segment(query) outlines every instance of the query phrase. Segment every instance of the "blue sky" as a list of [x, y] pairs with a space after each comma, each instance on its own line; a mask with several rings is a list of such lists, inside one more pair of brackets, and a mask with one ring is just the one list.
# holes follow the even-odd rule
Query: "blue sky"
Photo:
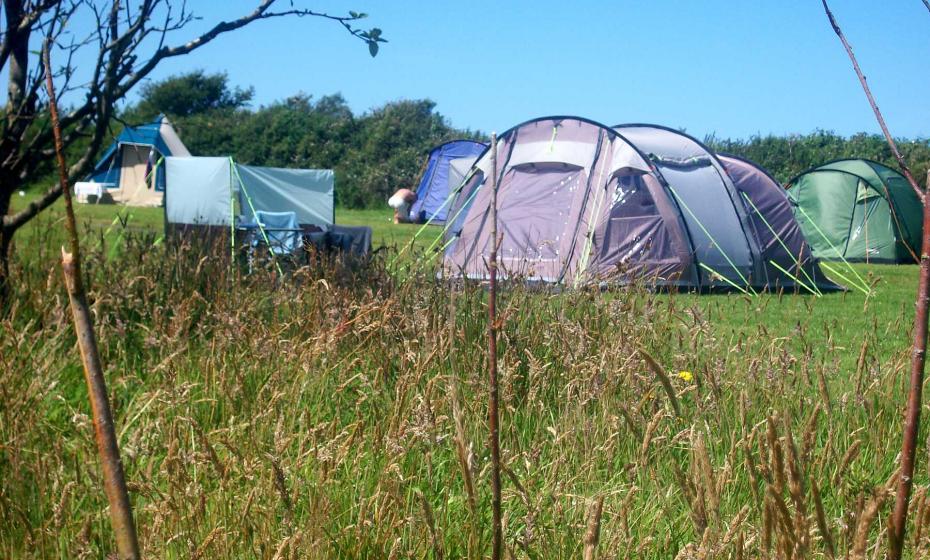
[[[446, 2], [350, 0], [346, 2], [295, 0], [295, 4], [340, 14], [352, 9], [370, 14], [363, 27], [381, 27], [389, 42], [373, 60], [364, 45], [334, 23], [314, 18], [269, 20], [220, 38], [190, 56], [166, 62], [155, 74], [156, 79], [195, 68], [227, 72], [233, 85], [254, 86], [256, 105], [269, 103], [300, 91], [317, 96], [340, 91], [357, 113], [400, 98], [431, 98], [454, 126], [499, 132], [524, 120], [550, 114], [576, 114], [610, 124], [622, 122], [653, 122], [686, 129], [697, 136], [744, 137], [758, 133], [805, 133], [820, 128], [846, 134], [879, 131], [840, 42], [832, 32], [818, 0], [663, 0], [585, 1], [534, 0]], [[930, 14], [920, 0], [871, 1], [835, 0], [830, 5], [854, 48], [892, 131], [899, 136], [930, 137]], [[189, 5], [205, 19], [176, 36], [178, 41], [210, 23], [249, 11], [258, 0], [193, 0]]]

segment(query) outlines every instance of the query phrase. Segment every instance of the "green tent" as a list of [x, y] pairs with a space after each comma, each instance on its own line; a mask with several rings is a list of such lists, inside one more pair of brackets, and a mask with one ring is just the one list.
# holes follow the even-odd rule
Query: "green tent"
[[840, 260], [885, 263], [915, 263], [920, 248], [922, 215], [921, 203], [904, 177], [883, 164], [865, 159], [843, 159], [830, 162], [802, 173], [788, 183], [787, 187], [797, 220], [816, 257], [826, 260]]

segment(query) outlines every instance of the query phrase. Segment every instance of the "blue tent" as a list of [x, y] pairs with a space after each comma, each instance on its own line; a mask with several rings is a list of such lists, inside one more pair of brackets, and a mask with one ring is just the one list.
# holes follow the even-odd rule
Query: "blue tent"
[[[156, 120], [150, 123], [134, 127], [125, 127], [99, 161], [87, 180], [105, 184], [115, 201], [131, 205], [160, 205], [164, 197], [165, 183], [165, 174], [162, 158], [169, 156], [189, 157], [190, 153], [182, 142], [166, 117], [160, 115]], [[155, 171], [153, 184], [150, 174]]]
[[427, 166], [416, 190], [417, 200], [411, 208], [411, 217], [413, 221], [423, 222], [428, 221], [438, 224], [444, 223], [447, 217], [450, 204], [447, 202], [450, 192], [459, 186], [464, 178], [464, 175], [478, 157], [487, 148], [486, 144], [469, 140], [455, 140], [440, 145], [432, 149], [429, 155]]

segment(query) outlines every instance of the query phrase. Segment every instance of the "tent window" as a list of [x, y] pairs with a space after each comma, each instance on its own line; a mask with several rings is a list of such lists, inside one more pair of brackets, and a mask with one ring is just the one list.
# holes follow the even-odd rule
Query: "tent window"
[[861, 180], [858, 183], [857, 192], [857, 196], [856, 200], [858, 204], [869, 199], [877, 197], [881, 197], [881, 194], [878, 192], [870, 185], [866, 182]]

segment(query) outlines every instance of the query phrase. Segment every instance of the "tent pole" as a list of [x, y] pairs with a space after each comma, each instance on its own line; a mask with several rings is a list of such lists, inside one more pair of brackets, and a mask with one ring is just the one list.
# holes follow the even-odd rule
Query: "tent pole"
[[[695, 221], [700, 228], [704, 233], [718, 249], [727, 262], [734, 270], [740, 278], [746, 285], [749, 291], [754, 295], [758, 295], [752, 288], [749, 282], [736, 266], [717, 241], [713, 237], [710, 233], [671, 185], [667, 184], [669, 189], [681, 205]], [[723, 276], [713, 271], [716, 275]], [[701, 263], [701, 266], [706, 266]]]
[[822, 294], [815, 290], [810, 287], [798, 278], [797, 276], [793, 275], [788, 271], [779, 265], [774, 260], [770, 259], [769, 262], [780, 271], [788, 276], [801, 286], [808, 290], [810, 292], [817, 297], [821, 297]]
[[604, 167], [602, 164], [596, 187], [598, 191], [595, 195], [595, 203], [590, 218], [588, 231], [580, 258], [580, 262], [575, 272], [575, 277], [573, 281], [573, 287], [577, 288], [580, 283], [582, 274], [586, 271], [589, 263], [590, 253], [593, 247], [593, 239], [598, 226], [597, 222], [599, 215], [602, 201], [606, 198], [607, 185], [603, 185]]
[[[401, 256], [412, 246], [414, 242], [422, 233], [434, 220], [435, 215], [453, 200], [462, 187], [470, 181], [474, 174], [471, 171], [463, 180], [461, 184], [451, 193], [447, 197], [446, 199], [436, 212], [420, 227], [413, 237], [392, 260], [390, 266], [392, 267]], [[448, 224], [453, 222], [461, 212], [461, 208], [451, 221], [447, 218], [446, 223], [440, 233], [431, 245], [430, 248], [434, 246], [436, 241], [442, 237], [448, 229]]]
[[814, 287], [816, 293], [820, 294], [819, 289], [816, 289], [816, 283], [810, 276], [803, 267], [800, 261], [800, 257], [795, 257], [784, 242], [757, 207], [748, 196], [745, 192], [742, 192], [743, 197], [750, 205], [779, 243], [780, 245], [794, 261], [800, 271]]
[[232, 178], [232, 170], [234, 163], [231, 156], [229, 159], [230, 167], [229, 197], [230, 199], [230, 275], [233, 276], [233, 274], [235, 263], [235, 205]]
[[821, 265], [829, 271], [837, 276], [842, 280], [851, 286], [855, 288], [867, 296], [870, 295], [870, 291], [865, 290], [855, 282], [852, 281], [837, 270], [830, 266], [828, 263], [821, 261]]
[[865, 206], [864, 227], [865, 241], [865, 254], [866, 264], [869, 265], [869, 248], [868, 229], [868, 225], [869, 211], [867, 203]]
[[[271, 249], [271, 244], [263, 225], [258, 218], [254, 205], [242, 180], [235, 163], [233, 161], [231, 157], [230, 160], [233, 166], [232, 168], [252, 213], [255, 221], [266, 245]], [[280, 276], [283, 278], [283, 271], [279, 263], [273, 250], [271, 250], [272, 259]]]
[[796, 207], [827, 243], [840, 259], [859, 281], [867, 293], [871, 292], [867, 284], [855, 270], [842, 254], [819, 227], [816, 223], [806, 212], [799, 203]]
[[[730, 280], [725, 277], [721, 274], [712, 268], [702, 262], [698, 262], [698, 265], [706, 270], [712, 274], [718, 276], [722, 280], [745, 295], [749, 296], [749, 292]], [[754, 296], [758, 294], [753, 293]]]

